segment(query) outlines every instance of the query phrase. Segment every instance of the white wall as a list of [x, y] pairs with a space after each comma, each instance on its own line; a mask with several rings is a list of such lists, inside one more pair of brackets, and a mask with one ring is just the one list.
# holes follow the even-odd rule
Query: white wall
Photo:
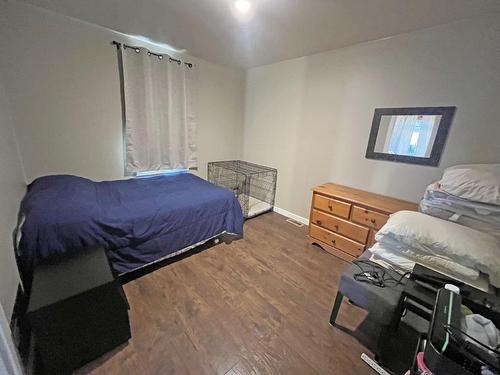
[[16, 141], [13, 128], [13, 123], [10, 111], [9, 104], [4, 88], [1, 75], [0, 76], [0, 214], [0, 303], [5, 312], [6, 316], [10, 317], [12, 312], [19, 279], [14, 256], [13, 243], [13, 231], [16, 225], [20, 200], [25, 192], [26, 186], [22, 165], [16, 145]]
[[[463, 21], [341, 49], [251, 69], [247, 72], [246, 108], [243, 155], [246, 160], [278, 168], [277, 206], [304, 217], [308, 217], [311, 195], [310, 188], [323, 182], [330, 181], [414, 201], [419, 200], [427, 184], [439, 178], [444, 167], [459, 163], [500, 161], [500, 20], [498, 16]], [[455, 105], [457, 110], [439, 168], [419, 166], [364, 159], [374, 110], [379, 107], [436, 106]]]
[[[107, 29], [24, 4], [0, 1], [0, 48], [3, 52], [0, 61], [0, 72], [4, 73], [7, 90], [11, 98], [13, 114], [28, 181], [42, 175], [58, 173], [74, 174], [96, 179], [114, 179], [123, 177], [122, 121], [116, 49], [109, 44], [113, 39], [147, 47], [147, 43], [140, 43]], [[221, 66], [198, 59], [190, 58], [198, 66], [198, 120], [199, 174], [205, 177], [207, 161], [240, 157], [242, 144], [245, 74], [243, 70]], [[151, 50], [162, 51], [158, 46], [148, 46]]]
[[[500, 85], [500, 21], [499, 16], [468, 20], [252, 69], [246, 74], [246, 94], [244, 72], [193, 58], [199, 69], [198, 115], [199, 119], [198, 135], [200, 175], [205, 177], [207, 161], [242, 157], [247, 160], [276, 167], [279, 171], [277, 198], [277, 206], [307, 217], [310, 201], [310, 188], [325, 181], [331, 181], [415, 201], [419, 199], [426, 185], [439, 177], [443, 167], [463, 162], [498, 162], [499, 148], [497, 141], [500, 134], [498, 96]], [[71, 173], [95, 179], [113, 179], [123, 177], [123, 160], [119, 87], [115, 49], [109, 44], [112, 39], [126, 41], [125, 36], [106, 29], [24, 4], [0, 1], [0, 72], [4, 75], [28, 182], [41, 175], [53, 173]], [[380, 107], [456, 105], [458, 109], [439, 168], [417, 166], [370, 160], [364, 158], [374, 108]]]
[[[8, 317], [11, 313], [19, 279], [13, 254], [12, 233], [16, 223], [19, 205], [26, 188], [26, 183], [41, 175], [60, 173], [75, 174], [99, 180], [123, 178], [122, 121], [116, 49], [109, 43], [113, 40], [131, 41], [121, 34], [28, 5], [0, 0], [0, 75], [3, 80], [0, 84], [0, 238], [0, 301]], [[206, 161], [236, 158], [241, 156], [243, 127], [245, 74], [243, 70], [225, 67], [194, 58], [189, 58], [198, 68], [198, 135], [199, 175], [206, 176]], [[22, 169], [18, 148], [23, 160], [25, 175]], [[15, 142], [14, 127], [19, 145]], [[149, 46], [155, 51], [159, 47]]]

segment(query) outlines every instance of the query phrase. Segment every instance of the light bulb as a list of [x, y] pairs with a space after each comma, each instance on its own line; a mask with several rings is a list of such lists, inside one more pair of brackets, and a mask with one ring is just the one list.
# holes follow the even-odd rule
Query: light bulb
[[236, 0], [234, 3], [235, 8], [242, 14], [244, 14], [248, 12], [250, 10], [251, 6], [251, 2], [248, 0]]

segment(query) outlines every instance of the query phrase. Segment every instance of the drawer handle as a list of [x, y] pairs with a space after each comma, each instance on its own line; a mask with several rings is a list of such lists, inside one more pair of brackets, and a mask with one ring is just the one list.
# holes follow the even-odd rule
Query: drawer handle
[[371, 219], [371, 223], [376, 224], [376, 219]]
[[335, 247], [336, 245], [336, 240], [332, 240], [332, 243]]
[[330, 204], [329, 203], [328, 207], [331, 212], [333, 210], [333, 206]]
[[339, 229], [339, 225], [334, 225], [335, 231], [338, 231]]
[[316, 220], [316, 222], [318, 225], [322, 225], [322, 221], [320, 220]]

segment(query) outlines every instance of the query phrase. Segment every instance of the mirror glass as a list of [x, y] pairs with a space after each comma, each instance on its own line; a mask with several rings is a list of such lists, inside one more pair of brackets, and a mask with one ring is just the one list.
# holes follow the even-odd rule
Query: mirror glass
[[451, 123], [456, 107], [417, 107], [395, 108], [379, 108], [375, 109], [366, 155], [367, 158], [397, 162], [435, 166], [439, 164]]
[[430, 157], [431, 153], [442, 116], [440, 115], [383, 115], [381, 118], [375, 145], [375, 152], [397, 155], [401, 155], [426, 158]]

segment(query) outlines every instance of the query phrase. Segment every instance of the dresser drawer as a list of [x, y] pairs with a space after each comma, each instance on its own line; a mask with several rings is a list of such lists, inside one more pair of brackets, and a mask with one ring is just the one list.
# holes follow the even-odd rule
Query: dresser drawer
[[333, 232], [341, 234], [349, 238], [361, 243], [366, 243], [367, 237], [370, 230], [367, 228], [322, 212], [317, 210], [313, 210], [312, 215], [312, 223], [325, 228]]
[[386, 215], [370, 210], [355, 206], [354, 206], [352, 210], [352, 214], [351, 219], [354, 222], [368, 226], [372, 228], [379, 229], [386, 223], [389, 217]]
[[329, 231], [313, 224], [310, 227], [310, 236], [313, 238], [338, 249], [355, 257], [357, 257], [362, 254], [365, 248], [364, 245], [358, 243], [342, 236]]
[[319, 210], [327, 212], [347, 219], [349, 217], [351, 206], [351, 204], [337, 200], [325, 197], [321, 195], [315, 194], [314, 197], [313, 207]]

